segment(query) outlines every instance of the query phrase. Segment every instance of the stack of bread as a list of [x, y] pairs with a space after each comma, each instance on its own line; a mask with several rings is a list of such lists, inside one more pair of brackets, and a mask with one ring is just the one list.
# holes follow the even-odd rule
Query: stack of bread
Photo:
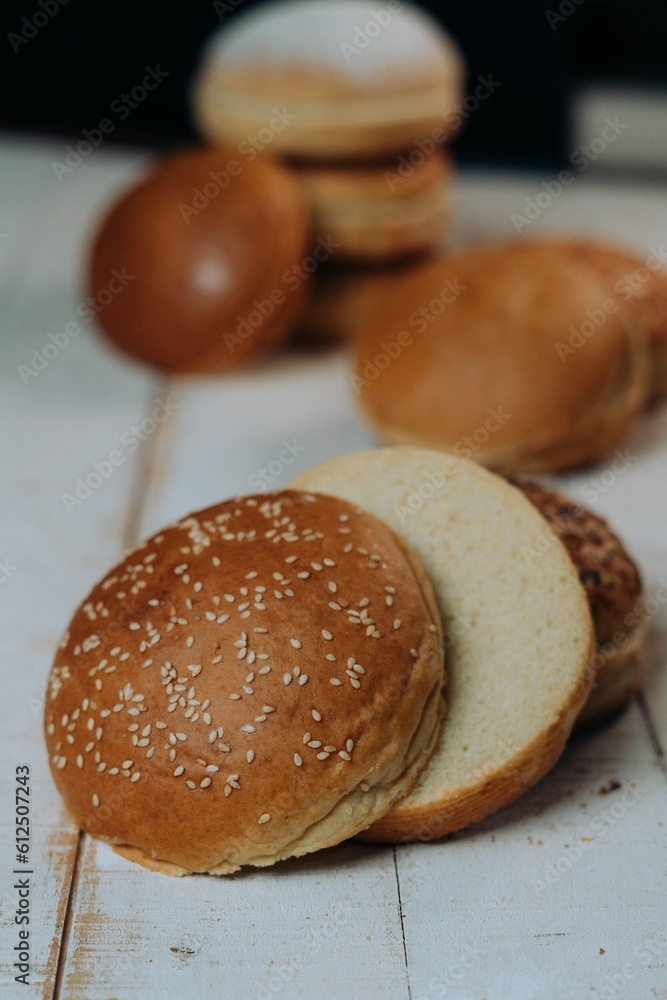
[[288, 491], [232, 499], [171, 524], [135, 549], [96, 586], [77, 610], [56, 655], [46, 699], [45, 728], [52, 773], [69, 809], [83, 828], [142, 866], [176, 875], [192, 872], [230, 873], [245, 865], [265, 866], [358, 836], [375, 841], [430, 840], [478, 821], [510, 802], [544, 775], [558, 758], [574, 725], [596, 722], [624, 705], [634, 689], [643, 618], [639, 575], [620, 542], [599, 519], [533, 483], [516, 485], [464, 459], [416, 448], [387, 448], [344, 457], [303, 474]]
[[353, 335], [354, 371], [350, 379], [361, 409], [380, 438], [391, 443], [410, 443], [452, 451], [504, 472], [555, 472], [603, 460], [618, 448], [639, 413], [667, 396], [667, 275], [658, 262], [582, 238], [518, 241], [479, 247], [415, 267], [368, 290]]
[[464, 73], [461, 55], [449, 36], [423, 11], [397, 3], [379, 3], [372, 0], [285, 0], [237, 15], [209, 40], [193, 88], [193, 111], [200, 131], [209, 143], [237, 150], [242, 160], [250, 162], [260, 155], [287, 158], [300, 180], [312, 212], [314, 239], [327, 248], [314, 274], [303, 331], [316, 339], [341, 339], [353, 322], [361, 291], [377, 275], [411, 258], [436, 252], [446, 239], [451, 203], [451, 163], [442, 146], [458, 127]]

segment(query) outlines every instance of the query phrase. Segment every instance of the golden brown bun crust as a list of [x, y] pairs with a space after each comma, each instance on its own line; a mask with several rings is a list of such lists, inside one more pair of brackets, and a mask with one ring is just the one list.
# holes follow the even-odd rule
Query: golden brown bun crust
[[[588, 320], [587, 311], [598, 309], [609, 296], [607, 282], [593, 269], [535, 247], [511, 250], [501, 245], [469, 251], [407, 272], [378, 290], [355, 342], [355, 385], [363, 411], [382, 438], [392, 443], [410, 443], [468, 455], [491, 467], [505, 471], [555, 471], [601, 459], [620, 443], [630, 421], [645, 403], [648, 391], [649, 350], [641, 334], [633, 330], [623, 310], [616, 308], [593, 335], [581, 338], [581, 346], [563, 353], [558, 350]], [[392, 360], [386, 345], [399, 344], [399, 360]]]
[[596, 635], [596, 652], [590, 664], [595, 673], [595, 684], [577, 722], [578, 728], [600, 723], [627, 704], [636, 690], [639, 661], [638, 649], [642, 635], [642, 582], [638, 568], [621, 541], [610, 528], [606, 521], [573, 500], [536, 482], [519, 477], [511, 477], [510, 481], [517, 485], [545, 518], [557, 537], [564, 545], [577, 570], [588, 600]]
[[592, 240], [574, 239], [551, 239], [539, 241], [539, 245], [555, 253], [564, 255], [576, 263], [582, 262], [596, 269], [609, 283], [611, 295], [620, 302], [625, 302], [636, 318], [637, 323], [647, 337], [653, 354], [651, 402], [657, 402], [667, 396], [667, 273], [656, 260], [655, 253], [651, 252], [644, 258], [624, 249]]
[[[107, 285], [114, 270], [132, 276], [98, 316], [101, 327], [115, 345], [138, 359], [168, 371], [187, 372], [216, 370], [234, 366], [280, 345], [288, 336], [303, 311], [307, 283], [302, 281], [295, 290], [281, 279], [284, 273], [302, 260], [307, 250], [309, 215], [300, 185], [289, 171], [263, 158], [247, 163], [233, 150], [202, 150], [171, 156], [117, 202], [103, 221], [92, 248], [89, 272], [89, 290], [94, 297]], [[256, 305], [269, 301], [262, 315]]]
[[336, 243], [335, 260], [378, 264], [434, 251], [443, 245], [451, 198], [451, 160], [441, 149], [437, 148], [430, 156], [420, 154], [422, 161], [408, 171], [396, 172], [400, 165], [395, 159], [371, 164], [365, 163], [335, 167], [328, 165], [303, 165], [296, 168], [312, 208], [313, 224], [316, 235]]
[[244, 864], [262, 865], [344, 840], [387, 810], [397, 795], [408, 791], [429, 755], [439, 722], [443, 664], [442, 636], [430, 584], [412, 556], [385, 525], [342, 500], [292, 491], [227, 501], [167, 527], [130, 554], [97, 585], [76, 612], [52, 668], [45, 714], [46, 737], [53, 777], [73, 816], [90, 834], [121, 846], [150, 865], [165, 861], [172, 870], [229, 872]]

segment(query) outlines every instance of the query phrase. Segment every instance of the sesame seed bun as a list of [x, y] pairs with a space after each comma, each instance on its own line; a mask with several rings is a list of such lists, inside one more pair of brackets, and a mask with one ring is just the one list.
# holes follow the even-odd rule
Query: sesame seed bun
[[622, 542], [605, 521], [575, 501], [534, 481], [516, 477], [511, 480], [543, 515], [556, 536], [564, 545], [577, 570], [589, 604], [595, 630], [596, 648], [590, 664], [596, 681], [577, 720], [576, 728], [581, 729], [601, 724], [626, 706], [638, 688], [641, 647], [645, 630], [645, 617], [642, 612], [642, 584], [639, 570]]
[[132, 552], [97, 585], [76, 612], [56, 656], [49, 683], [45, 715], [46, 740], [54, 779], [71, 813], [87, 832], [108, 842], [134, 861], [173, 874], [207, 871], [225, 875], [244, 865], [263, 866], [334, 844], [363, 830], [411, 788], [433, 749], [442, 713], [443, 643], [431, 587], [416, 559], [384, 524], [342, 500], [285, 491], [231, 500], [194, 514], [162, 530]]
[[594, 639], [590, 610], [574, 566], [563, 545], [554, 538], [534, 560], [530, 555], [536, 536], [545, 536], [545, 520], [519, 490], [477, 464], [441, 453], [408, 447], [394, 447], [342, 456], [299, 475], [293, 485], [338, 495], [383, 519], [419, 557], [433, 584], [443, 623], [447, 662], [447, 713], [436, 748], [413, 790], [365, 832], [362, 838], [375, 841], [431, 840], [481, 820], [513, 800], [543, 776], [558, 759], [594, 679], [588, 667]]
[[617, 447], [648, 398], [650, 353], [646, 338], [623, 303], [611, 302], [611, 313], [603, 307], [610, 302], [609, 283], [594, 269], [536, 245], [483, 247], [415, 268], [372, 288], [373, 302], [363, 311], [364, 321], [356, 333], [354, 386], [363, 412], [381, 439], [393, 444], [412, 444], [449, 451], [505, 472], [543, 472], [564, 470], [602, 459]]

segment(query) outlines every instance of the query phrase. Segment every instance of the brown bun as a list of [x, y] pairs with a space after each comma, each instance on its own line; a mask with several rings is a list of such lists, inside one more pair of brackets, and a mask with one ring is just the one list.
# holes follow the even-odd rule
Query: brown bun
[[308, 239], [308, 212], [299, 184], [287, 170], [262, 159], [245, 163], [234, 150], [194, 151], [169, 158], [115, 204], [101, 226], [92, 249], [89, 272], [89, 291], [95, 297], [117, 271], [131, 277], [98, 315], [99, 324], [114, 345], [145, 362], [170, 371], [193, 372], [226, 369], [272, 349], [286, 340], [304, 308], [306, 281], [285, 283], [283, 275], [303, 259]]
[[609, 284], [609, 294], [620, 303], [624, 303], [635, 319], [638, 326], [647, 337], [652, 353], [650, 403], [655, 403], [667, 397], [667, 273], [663, 266], [662, 254], [652, 250], [643, 258], [627, 250], [590, 240], [574, 238], [570, 239], [552, 239], [539, 241], [539, 245], [565, 257], [578, 264], [582, 262], [596, 270]]
[[292, 491], [231, 500], [190, 516], [164, 529], [131, 553], [97, 585], [76, 612], [54, 661], [45, 710], [46, 738], [53, 777], [71, 813], [87, 832], [116, 846], [131, 859], [174, 875], [192, 871], [231, 872], [246, 864], [260, 866], [332, 845], [364, 829], [410, 789], [432, 750], [439, 731], [443, 674], [443, 640], [430, 583], [415, 558], [383, 523], [344, 501]]
[[350, 340], [363, 324], [373, 299], [375, 287], [381, 288], [385, 282], [395, 276], [400, 277], [404, 271], [414, 266], [414, 262], [397, 261], [383, 267], [361, 267], [350, 264], [340, 267], [323, 265], [315, 271], [309, 283], [309, 294], [305, 312], [296, 337], [301, 343], [316, 344], [330, 344]]
[[[470, 456], [491, 467], [506, 471], [556, 471], [600, 460], [618, 445], [633, 417], [643, 406], [648, 395], [649, 357], [645, 340], [616, 303], [610, 316], [603, 311], [603, 303], [609, 300], [608, 285], [594, 269], [565, 260], [537, 247], [513, 248], [511, 253], [503, 245], [469, 251], [412, 270], [375, 291], [373, 304], [356, 338], [354, 386], [365, 414], [382, 438], [392, 443], [414, 443]], [[596, 335], [581, 335], [576, 348], [569, 346], [572, 334], [584, 325]], [[590, 313], [603, 315], [601, 331], [591, 319]]]
[[400, 258], [434, 251], [443, 245], [451, 202], [451, 160], [442, 150], [437, 149], [429, 156], [422, 155], [417, 166], [399, 170], [400, 164], [395, 160], [370, 164], [358, 164], [335, 167], [306, 165], [295, 168], [304, 186], [312, 211], [315, 233], [336, 248], [331, 252], [335, 261], [354, 260], [366, 263], [384, 263]]
[[577, 570], [588, 600], [595, 630], [596, 649], [591, 660], [591, 666], [595, 673], [595, 683], [577, 720], [577, 728], [584, 728], [604, 722], [628, 704], [637, 689], [640, 652], [644, 630], [642, 608], [642, 584], [639, 570], [621, 541], [612, 531], [606, 521], [571, 499], [538, 483], [517, 476], [510, 479], [543, 515], [557, 538], [563, 543]]

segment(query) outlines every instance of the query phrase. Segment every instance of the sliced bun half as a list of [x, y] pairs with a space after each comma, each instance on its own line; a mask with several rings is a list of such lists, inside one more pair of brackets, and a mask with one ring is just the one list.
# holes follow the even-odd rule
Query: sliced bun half
[[551, 533], [537, 560], [528, 556], [547, 529], [544, 519], [520, 491], [496, 475], [466, 460], [419, 448], [393, 447], [343, 456], [299, 476], [295, 483], [299, 488], [335, 494], [370, 511], [391, 526], [418, 555], [432, 581], [442, 617], [447, 658], [447, 714], [434, 755], [412, 791], [364, 834], [364, 839], [382, 841], [433, 839], [475, 823], [514, 799], [546, 773], [558, 758], [593, 682], [589, 664], [594, 638], [590, 613], [575, 567], [563, 546]]

